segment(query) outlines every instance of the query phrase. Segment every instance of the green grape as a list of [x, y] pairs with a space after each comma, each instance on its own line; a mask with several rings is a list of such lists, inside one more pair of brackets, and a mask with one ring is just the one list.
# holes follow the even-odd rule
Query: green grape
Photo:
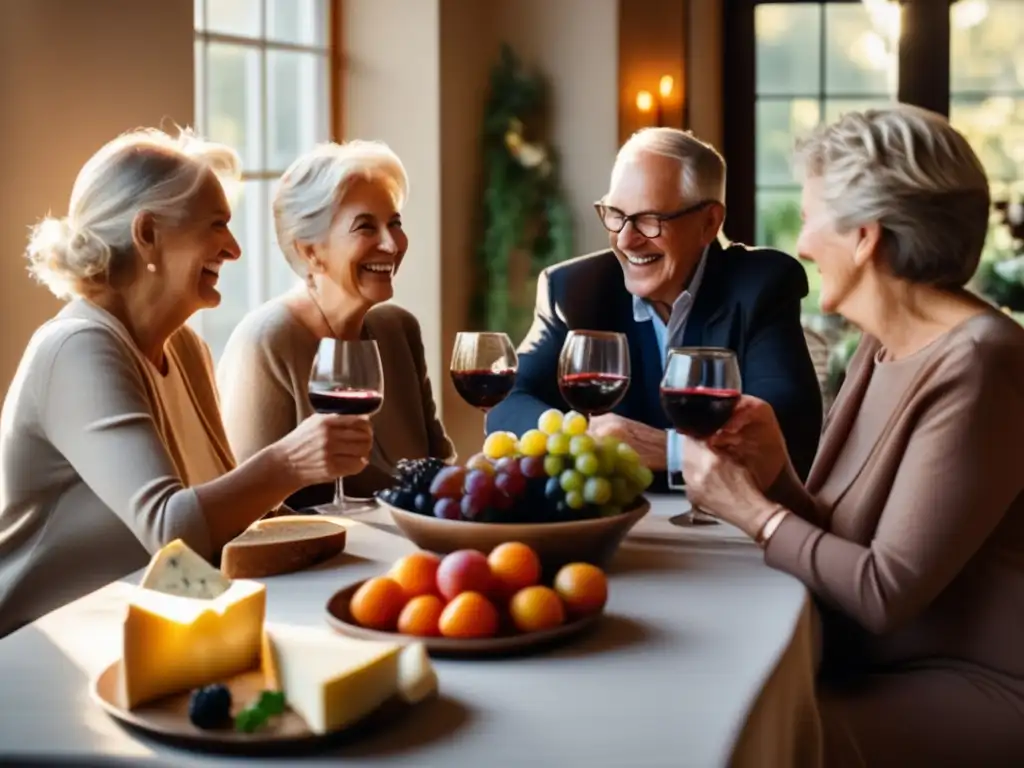
[[653, 472], [647, 467], [641, 464], [633, 466], [627, 475], [632, 483], [636, 486], [640, 488], [641, 492], [649, 487], [653, 481]]
[[603, 450], [608, 450], [612, 455], [616, 454], [619, 445], [621, 441], [617, 438], [610, 435], [602, 436], [598, 441], [598, 446]]
[[583, 453], [576, 456], [575, 463], [575, 469], [582, 474], [586, 476], [591, 476], [596, 475], [600, 467], [600, 463], [596, 454], [592, 453]]
[[618, 443], [616, 450], [618, 457], [622, 463], [620, 466], [626, 466], [639, 464], [640, 459], [639, 454], [627, 443]]
[[606, 446], [598, 446], [597, 454], [599, 461], [599, 474], [610, 477], [616, 474], [617, 464], [617, 454], [614, 448], [609, 448]]
[[622, 476], [618, 476], [611, 479], [612, 493], [612, 498], [615, 504], [622, 506], [629, 504], [636, 498], [637, 494], [636, 490], [632, 487], [628, 479]]
[[486, 437], [483, 447], [483, 453], [490, 459], [495, 460], [514, 455], [518, 449], [516, 436], [510, 432], [495, 432]]
[[563, 414], [556, 409], [548, 409], [538, 418], [538, 427], [540, 431], [548, 435], [553, 435], [559, 432], [562, 428]]
[[611, 517], [619, 515], [622, 513], [621, 507], [612, 505], [602, 505], [597, 512], [600, 517]]
[[532, 429], [523, 434], [519, 441], [520, 449], [524, 456], [539, 457], [545, 454], [547, 447], [548, 436], [538, 429]]
[[595, 442], [591, 436], [586, 434], [578, 435], [572, 437], [570, 443], [570, 454], [574, 456], [594, 452], [596, 448]]
[[584, 485], [585, 479], [580, 473], [572, 469], [566, 469], [560, 476], [560, 484], [563, 490], [567, 493], [574, 491], [581, 491]]
[[612, 485], [610, 481], [605, 478], [595, 477], [591, 477], [586, 480], [583, 491], [583, 496], [588, 503], [598, 505], [604, 505], [609, 503], [612, 498]]
[[582, 509], [585, 505], [585, 500], [583, 494], [577, 490], [566, 492], [565, 502], [568, 507], [575, 510]]
[[570, 411], [564, 417], [562, 425], [562, 431], [571, 436], [583, 435], [587, 430], [588, 426], [588, 422], [585, 416], [574, 411]]
[[565, 461], [561, 456], [553, 455], [547, 455], [544, 459], [544, 470], [548, 477], [557, 477], [561, 475], [565, 468]]
[[549, 454], [560, 456], [568, 455], [570, 446], [570, 436], [560, 432], [548, 436], [546, 447]]

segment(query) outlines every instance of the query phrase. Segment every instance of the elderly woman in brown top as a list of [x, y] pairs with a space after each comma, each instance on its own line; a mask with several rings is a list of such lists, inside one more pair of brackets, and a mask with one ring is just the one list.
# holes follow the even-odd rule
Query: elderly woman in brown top
[[822, 619], [822, 664], [819, 698], [827, 765], [960, 766], [1024, 765], [1024, 457], [1024, 328], [963, 289], [977, 268], [986, 233], [990, 202], [986, 173], [964, 138], [936, 114], [904, 106], [851, 114], [811, 135], [797, 150], [805, 175], [800, 255], [815, 262], [822, 275], [821, 309], [841, 314], [864, 332], [805, 487], [796, 479], [770, 406], [750, 398], [743, 399], [729, 425], [706, 443], [692, 443], [685, 457], [685, 474], [692, 501], [742, 529], [763, 546], [767, 564], [798, 577], [816, 596]]
[[155, 130], [122, 135], [99, 150], [78, 173], [66, 218], [46, 218], [34, 229], [28, 249], [31, 273], [68, 304], [33, 334], [5, 399], [0, 420], [0, 636], [69, 601], [144, 566], [151, 553], [178, 537], [207, 559], [216, 559], [222, 546], [301, 487], [364, 469], [372, 441], [372, 429], [364, 418], [316, 415], [237, 465], [223, 430], [209, 349], [185, 323], [194, 312], [219, 304], [219, 270], [240, 257], [239, 247], [229, 228], [230, 210], [221, 179], [237, 177], [240, 165], [234, 150], [184, 134], [176, 138]]
[[[236, 456], [242, 459], [262, 451], [313, 413], [308, 393], [309, 378], [319, 343], [324, 338], [376, 340], [380, 352], [386, 395], [382, 409], [373, 417], [374, 444], [367, 468], [344, 481], [346, 495], [367, 496], [394, 483], [392, 475], [399, 460], [433, 458], [440, 462], [454, 459], [455, 451], [437, 414], [418, 321], [411, 313], [392, 302], [393, 282], [405, 258], [409, 242], [402, 225], [401, 211], [408, 193], [408, 176], [398, 156], [383, 142], [354, 140], [343, 144], [325, 142], [296, 159], [282, 177], [273, 204], [277, 240], [286, 262], [304, 283], [247, 314], [232, 333], [217, 369], [226, 432]], [[335, 492], [331, 485], [315, 484], [300, 491], [287, 500], [295, 508], [331, 503]]]

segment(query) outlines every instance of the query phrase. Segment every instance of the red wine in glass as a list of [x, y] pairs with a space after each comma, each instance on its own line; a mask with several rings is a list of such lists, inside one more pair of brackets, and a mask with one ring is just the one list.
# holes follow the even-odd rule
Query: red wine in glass
[[450, 374], [456, 391], [470, 405], [485, 412], [502, 402], [509, 394], [514, 386], [518, 365], [517, 355], [509, 337], [504, 333], [482, 332], [459, 332], [456, 337], [450, 365]]
[[613, 410], [623, 398], [629, 386], [629, 377], [617, 374], [591, 373], [566, 374], [561, 378], [559, 384], [563, 399], [575, 410], [588, 416], [607, 413]]
[[688, 436], [705, 439], [711, 436], [727, 423], [741, 395], [737, 389], [719, 389], [696, 386], [679, 388], [663, 387], [660, 391], [661, 404], [669, 420], [677, 431]]
[[312, 407], [317, 413], [351, 415], [371, 415], [375, 413], [383, 406], [383, 394], [374, 390], [367, 390], [336, 388], [318, 390], [311, 385], [309, 395]]
[[[321, 340], [309, 378], [308, 393], [311, 405], [316, 412], [358, 416], [369, 416], [378, 412], [384, 403], [384, 385], [382, 367], [378, 347], [374, 340], [340, 340], [326, 338]], [[342, 477], [335, 479], [335, 496], [334, 503], [338, 513], [344, 513], [345, 501]]]
[[560, 355], [558, 369], [560, 393], [570, 407], [589, 417], [610, 412], [619, 404], [627, 392], [630, 381], [630, 360], [627, 340], [623, 334], [611, 332], [580, 330], [568, 333]]
[[[660, 401], [667, 418], [679, 434], [698, 439], [707, 439], [728, 422], [741, 395], [741, 378], [735, 352], [726, 348], [692, 347], [670, 349], [667, 359], [665, 371], [660, 387]], [[693, 507], [691, 512], [671, 518], [671, 522], [684, 526], [715, 524], [717, 520]], [[670, 472], [669, 487], [678, 489], [683, 486], [673, 485]]]
[[503, 401], [511, 391], [515, 382], [516, 371], [512, 368], [503, 370], [467, 370], [451, 371], [451, 375], [456, 391], [465, 401], [474, 407], [486, 411]]

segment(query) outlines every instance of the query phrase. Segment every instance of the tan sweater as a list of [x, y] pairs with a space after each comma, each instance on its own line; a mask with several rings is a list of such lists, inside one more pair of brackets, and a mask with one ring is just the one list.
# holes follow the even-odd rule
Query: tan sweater
[[801, 579], [818, 598], [823, 611], [825, 677], [854, 684], [854, 692], [823, 699], [827, 729], [846, 735], [829, 739], [828, 765], [1024, 765], [1024, 329], [995, 310], [967, 320], [915, 355], [893, 362], [879, 362], [880, 342], [865, 337], [852, 361], [847, 380], [827, 420], [821, 446], [806, 486], [786, 501], [796, 513], [782, 522], [766, 549], [766, 562]]
[[[308, 379], [320, 341], [292, 314], [281, 298], [270, 301], [246, 316], [233, 331], [217, 368], [217, 375], [225, 427], [235, 456], [240, 462], [281, 438], [314, 413], [308, 395]], [[373, 417], [374, 443], [369, 465], [361, 474], [343, 480], [346, 496], [370, 496], [374, 491], [392, 484], [391, 473], [399, 459], [432, 456], [448, 460], [456, 453], [439, 419], [427, 371], [420, 328], [415, 316], [395, 304], [383, 304], [370, 309], [364, 321], [364, 337], [377, 340], [383, 370], [385, 394], [383, 408]], [[287, 500], [293, 508], [330, 503], [333, 497], [333, 485], [321, 485], [304, 489]]]
[[212, 542], [198, 499], [191, 487], [212, 480], [235, 466], [220, 418], [209, 349], [189, 327], [180, 328], [165, 345], [168, 370], [165, 376], [142, 355], [123, 326], [112, 315], [85, 300], [72, 302], [33, 335], [7, 394], [0, 417], [0, 637], [55, 608], [144, 566], [151, 553], [177, 537], [210, 559], [224, 542]]

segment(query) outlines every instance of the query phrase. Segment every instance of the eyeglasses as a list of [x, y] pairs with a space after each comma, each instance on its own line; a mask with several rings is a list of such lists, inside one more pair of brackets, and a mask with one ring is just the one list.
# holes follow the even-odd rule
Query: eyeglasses
[[597, 213], [603, 225], [609, 232], [618, 233], [622, 231], [628, 222], [632, 222], [637, 232], [646, 238], [651, 239], [660, 236], [663, 222], [671, 221], [705, 208], [717, 201], [711, 200], [705, 200], [683, 208], [671, 213], [663, 214], [652, 212], [640, 212], [628, 215], [617, 209], [598, 202], [594, 204]]

